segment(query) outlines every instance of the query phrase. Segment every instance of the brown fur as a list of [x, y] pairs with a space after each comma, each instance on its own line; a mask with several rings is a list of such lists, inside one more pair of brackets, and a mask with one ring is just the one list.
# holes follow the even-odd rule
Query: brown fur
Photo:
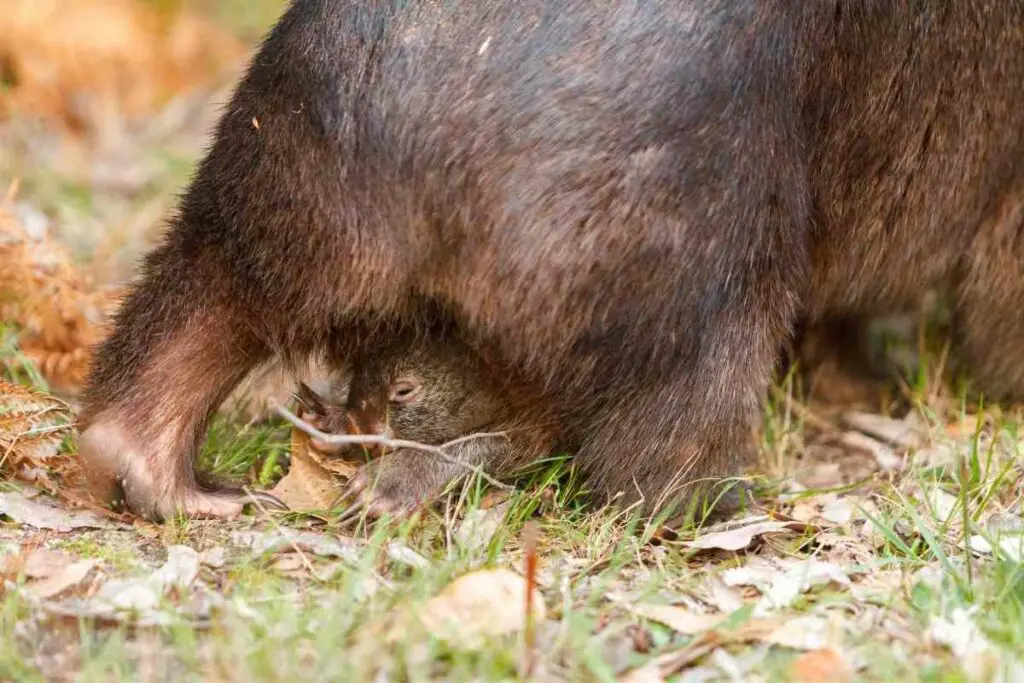
[[374, 347], [389, 325], [414, 329], [437, 314], [456, 323], [459, 337], [517, 384], [538, 388], [534, 395], [576, 449], [578, 464], [602, 499], [676, 502], [673, 486], [731, 474], [778, 351], [797, 323], [909, 306], [935, 284], [951, 280], [957, 292], [965, 348], [979, 382], [997, 394], [1024, 390], [1022, 198], [1024, 194], [1024, 5], [1020, 2], [718, 0], [714, 2], [535, 0], [447, 3], [296, 0], [261, 48], [228, 107], [162, 245], [151, 254], [92, 372], [81, 449], [104, 495], [124, 487], [131, 508], [145, 515], [236, 513], [241, 499], [195, 486], [191, 462], [209, 412], [251, 367], [269, 357], [334, 348], [339, 358]]

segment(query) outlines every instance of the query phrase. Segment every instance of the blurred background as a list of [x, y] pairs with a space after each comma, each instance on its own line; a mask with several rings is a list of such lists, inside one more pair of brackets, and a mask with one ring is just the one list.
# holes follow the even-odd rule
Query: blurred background
[[10, 380], [34, 383], [72, 397], [79, 391], [90, 348], [101, 336], [121, 284], [132, 275], [138, 255], [153, 243], [207, 142], [209, 131], [256, 42], [285, 8], [283, 0], [4, 0], [0, 20], [0, 374]]

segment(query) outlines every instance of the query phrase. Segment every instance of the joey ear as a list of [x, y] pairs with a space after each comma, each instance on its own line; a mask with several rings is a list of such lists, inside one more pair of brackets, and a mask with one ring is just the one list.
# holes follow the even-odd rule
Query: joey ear
[[304, 382], [300, 382], [298, 391], [293, 394], [299, 405], [304, 410], [310, 412], [317, 416], [324, 416], [326, 413], [325, 398], [319, 394]]

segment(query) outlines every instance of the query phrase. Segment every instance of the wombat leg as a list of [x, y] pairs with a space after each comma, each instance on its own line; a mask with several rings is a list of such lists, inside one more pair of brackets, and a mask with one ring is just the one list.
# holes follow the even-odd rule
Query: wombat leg
[[751, 293], [702, 330], [708, 352], [697, 355], [695, 364], [680, 363], [674, 369], [647, 380], [644, 390], [629, 394], [600, 412], [576, 457], [596, 495], [621, 507], [638, 504], [646, 514], [665, 513], [673, 523], [682, 515], [706, 516], [700, 510], [716, 503], [727, 508], [741, 502], [740, 490], [722, 497], [722, 486], [731, 483], [722, 478], [739, 475], [751, 451], [751, 427], [783, 339], [789, 334], [795, 310], [795, 297], [787, 292], [785, 281], [771, 278], [752, 279]]
[[[240, 491], [211, 490], [198, 485], [193, 470], [193, 457], [203, 439], [211, 414], [246, 373], [271, 354], [255, 333], [251, 315], [227, 293], [227, 289], [194, 261], [165, 249], [151, 257], [143, 279], [118, 312], [115, 329], [96, 354], [80, 425], [79, 451], [94, 495], [106, 503], [122, 501], [136, 514], [156, 521], [180, 513], [193, 517], [230, 517], [238, 514], [248, 498]], [[276, 501], [266, 495], [261, 500], [275, 506]]]
[[988, 228], [980, 230], [966, 257], [964, 276], [960, 284], [956, 317], [956, 329], [974, 386], [992, 400], [1024, 398], [1024, 315], [1021, 310], [1024, 293], [1024, 203], [1021, 199], [1024, 192], [1017, 192], [1003, 206]]
[[368, 518], [377, 519], [386, 515], [393, 518], [406, 517], [436, 500], [448, 485], [461, 477], [472, 474], [473, 468], [479, 467], [488, 472], [501, 469], [502, 464], [510, 461], [512, 446], [505, 437], [482, 437], [461, 442], [445, 449], [450, 459], [443, 459], [432, 453], [411, 449], [399, 449], [363, 465], [331, 506], [336, 507], [347, 502], [348, 506], [338, 521], [342, 524], [354, 522], [365, 514]]

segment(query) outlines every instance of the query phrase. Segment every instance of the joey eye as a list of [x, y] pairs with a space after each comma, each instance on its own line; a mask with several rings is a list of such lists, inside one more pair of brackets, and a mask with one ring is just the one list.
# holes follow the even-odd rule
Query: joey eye
[[407, 403], [415, 400], [419, 394], [422, 386], [417, 382], [410, 380], [399, 380], [391, 385], [389, 399], [393, 403]]

